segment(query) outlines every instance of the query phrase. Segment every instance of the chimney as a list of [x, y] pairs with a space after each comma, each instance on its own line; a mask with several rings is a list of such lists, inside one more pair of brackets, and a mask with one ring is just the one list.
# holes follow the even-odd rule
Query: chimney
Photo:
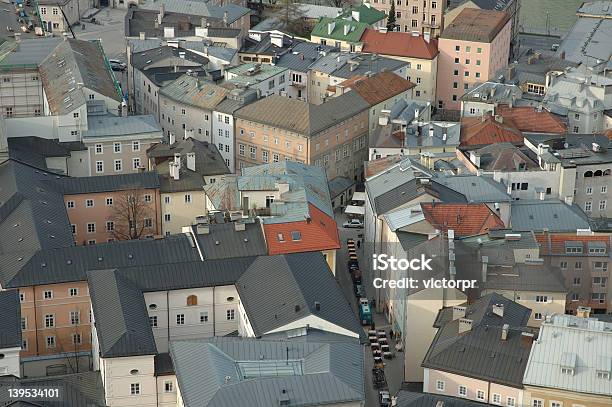
[[538, 194], [538, 199], [543, 201], [544, 199], [545, 201], [545, 191], [543, 190], [541, 190], [537, 192]]
[[223, 22], [226, 27], [228, 26], [229, 17], [228, 12], [229, 11], [224, 11], [223, 18]]
[[238, 221], [234, 222], [234, 227], [235, 231], [245, 231], [246, 227], [246, 226], [244, 222], [243, 222]]
[[459, 319], [458, 332], [460, 334], [461, 334], [465, 332], [471, 331], [473, 321], [471, 319], [461, 318]]
[[181, 166], [181, 158], [180, 153], [174, 153], [174, 162], [179, 170], [180, 170]]
[[187, 168], [192, 171], [196, 171], [196, 157], [194, 152], [190, 152], [186, 154], [187, 160]]
[[202, 17], [200, 22], [200, 26], [203, 28], [207, 28], [207, 24], [206, 19], [205, 17]]
[[169, 144], [171, 147], [174, 143], [175, 145], [176, 139], [174, 133], [170, 132], [169, 135]]
[[480, 166], [480, 158], [481, 158], [480, 154], [474, 151], [470, 151], [470, 160], [478, 169]]
[[514, 78], [516, 67], [517, 66], [512, 65], [507, 68], [507, 80], [509, 81]]
[[430, 126], [429, 129], [429, 137], [433, 137], [434, 135], [434, 128]]
[[425, 32], [423, 35], [423, 37], [426, 43], [429, 43], [430, 41], [430, 34], [431, 36], [430, 32]]
[[565, 60], [565, 55], [566, 57], [565, 51], [562, 51], [560, 55], [560, 58], [561, 60]]
[[21, 41], [21, 33], [17, 32], [15, 32], [14, 35], [15, 42], [20, 43]]
[[169, 169], [170, 175], [173, 180], [179, 180], [180, 176], [180, 173], [178, 165], [174, 162], [169, 162]]
[[452, 319], [453, 321], [461, 318], [465, 318], [466, 314], [466, 307], [464, 306], [453, 306], [452, 310], [453, 312]]
[[482, 262], [482, 272], [481, 270], [482, 276], [482, 281], [484, 284], [487, 280], [488, 261], [488, 256], [482, 256], [481, 260]]
[[159, 8], [159, 12], [157, 18], [157, 22], [160, 26], [162, 23], [163, 19], [165, 15], [165, 8], [164, 4], [160, 4]]
[[503, 117], [500, 115], [494, 115], [494, 117], [495, 121], [501, 124], [503, 123]]
[[144, 32], [140, 32], [139, 35], [139, 39], [141, 40], [145, 40], [146, 38], [146, 33]]
[[588, 318], [590, 317], [591, 309], [590, 307], [580, 306], [578, 306], [576, 310], [576, 316], [580, 318]]
[[504, 314], [504, 305], [501, 303], [497, 303], [499, 304], [493, 304], [492, 309], [493, 314], [503, 318]]
[[506, 341], [508, 336], [509, 326], [509, 324], [503, 324], [502, 329], [501, 336], [501, 340]]
[[564, 200], [566, 204], [571, 206], [573, 203], [573, 196], [566, 196]]
[[63, 32], [62, 34], [64, 42], [65, 40], [66, 42], [68, 38], [68, 34], [67, 32]]
[[444, 401], [438, 401], [437, 400], [436, 405], [435, 407], [444, 407]]

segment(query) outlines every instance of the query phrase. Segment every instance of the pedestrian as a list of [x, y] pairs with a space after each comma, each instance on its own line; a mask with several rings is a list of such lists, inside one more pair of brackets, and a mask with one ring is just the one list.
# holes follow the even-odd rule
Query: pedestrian
[[357, 241], [357, 248], [359, 249], [361, 244], [361, 240], [359, 238]]
[[389, 334], [390, 338], [393, 339], [394, 339], [394, 333], [392, 329], [390, 329]]

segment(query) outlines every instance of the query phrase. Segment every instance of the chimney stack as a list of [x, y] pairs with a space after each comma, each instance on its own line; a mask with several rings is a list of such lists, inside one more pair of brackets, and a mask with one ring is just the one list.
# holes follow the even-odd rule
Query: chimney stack
[[159, 12], [157, 18], [157, 22], [160, 26], [162, 23], [163, 19], [165, 15], [165, 6], [164, 4], [160, 4], [159, 8]]
[[224, 11], [223, 18], [223, 22], [226, 27], [228, 26], [229, 18], [229, 16], [228, 11]]
[[480, 168], [480, 161], [481, 155], [474, 151], [470, 151], [470, 161], [478, 168]]
[[430, 126], [429, 129], [429, 137], [433, 137], [434, 135], [434, 128]]
[[529, 332], [522, 332], [521, 335], [521, 342], [523, 346], [527, 347], [531, 347], [532, 344], [534, 340], [534, 334]]
[[423, 37], [426, 43], [429, 43], [430, 41], [430, 34], [431, 36], [430, 32], [425, 32], [423, 35]]
[[484, 284], [487, 280], [488, 261], [488, 256], [483, 256], [481, 257], [482, 265], [482, 281]]
[[234, 224], [235, 231], [245, 231], [246, 227], [245, 223], [240, 221], [235, 221]]
[[186, 154], [187, 160], [187, 168], [192, 171], [196, 171], [196, 156], [194, 152], [190, 152]]
[[169, 169], [170, 175], [173, 180], [179, 180], [180, 176], [180, 173], [178, 165], [174, 162], [169, 162]]
[[504, 314], [504, 305], [501, 303], [497, 303], [499, 304], [493, 304], [492, 309], [493, 314], [503, 318]]
[[452, 310], [453, 312], [452, 319], [453, 321], [461, 318], [465, 318], [466, 314], [466, 307], [464, 306], [453, 306]]
[[180, 153], [174, 153], [174, 162], [178, 169], [180, 170], [181, 168], [181, 158]]
[[509, 324], [505, 324], [502, 326], [501, 339], [501, 340], [505, 341], [507, 340], [509, 328]]
[[580, 318], [588, 318], [590, 317], [591, 309], [590, 307], [580, 306], [578, 306], [576, 312], [576, 316]]
[[464, 318], [460, 318], [459, 321], [458, 329], [458, 333], [461, 334], [465, 332], [471, 331], [473, 321], [469, 319]]

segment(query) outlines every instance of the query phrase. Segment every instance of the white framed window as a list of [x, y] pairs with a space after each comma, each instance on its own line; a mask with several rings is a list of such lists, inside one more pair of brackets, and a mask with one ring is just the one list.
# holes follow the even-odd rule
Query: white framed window
[[609, 380], [610, 378], [610, 372], [608, 371], [597, 371], [597, 378], [600, 379], [605, 380]]
[[548, 296], [544, 295], [536, 295], [535, 300], [536, 303], [547, 303], [548, 301]]
[[82, 344], [82, 338], [80, 333], [73, 333], [72, 336], [72, 343], [73, 345], [77, 345]]
[[226, 312], [226, 320], [230, 321], [235, 319], [235, 310], [233, 309], [228, 309]]
[[539, 399], [533, 399], [532, 402], [532, 407], [543, 407], [543, 400]]
[[93, 223], [87, 223], [87, 232], [90, 233], [95, 233], [96, 229], [96, 224], [92, 222]]
[[94, 200], [92, 199], [86, 199], [86, 204], [85, 206], [89, 208], [89, 207], [93, 207], [94, 205]]
[[137, 170], [138, 169], [139, 169], [141, 165], [140, 162], [140, 158], [136, 157], [132, 159], [133, 163], [133, 169]]
[[599, 210], [605, 210], [607, 206], [607, 201], [605, 200], [601, 200], [599, 203]]
[[588, 212], [592, 211], [592, 203], [591, 201], [587, 201], [586, 203], [585, 201], [585, 211]]
[[588, 186], [590, 187], [586, 187], [585, 193], [588, 195], [591, 195], [593, 191], [592, 187]]
[[439, 391], [443, 392], [445, 389], [445, 382], [440, 380], [437, 380], [436, 383], [436, 390]]
[[140, 395], [140, 383], [131, 383], [130, 386], [130, 394], [133, 395]]
[[165, 196], [164, 199], [165, 204], [169, 204], [171, 201], [171, 197], [169, 196]]
[[53, 291], [49, 290], [45, 290], [47, 291], [44, 291], [43, 296], [44, 299], [52, 299], [53, 297]]
[[47, 336], [46, 339], [46, 347], [49, 348], [55, 348], [56, 346], [55, 336]]
[[114, 221], [107, 221], [106, 224], [106, 230], [110, 232], [110, 231], [114, 231]]
[[506, 405], [509, 407], [514, 407], [516, 406], [516, 402], [514, 397], [509, 397], [508, 395]]
[[493, 396], [492, 400], [493, 404], [501, 404], [501, 395], [499, 394], [493, 394]]
[[70, 318], [70, 324], [73, 325], [78, 325], [80, 322], [80, 312], [78, 311], [71, 311], [69, 316]]
[[462, 385], [461, 384], [458, 388], [458, 395], [461, 397], [467, 397], [467, 387]]
[[108, 206], [112, 206], [113, 204], [113, 198], [111, 197], [107, 197], [106, 200], [106, 205]]
[[603, 185], [602, 187], [601, 185], [601, 189], [600, 192], [603, 193], [607, 193], [607, 185]]
[[69, 291], [69, 296], [71, 297], [78, 296], [78, 288], [70, 288]]
[[73, 201], [68, 201], [67, 204], [67, 208], [69, 208], [70, 209], [75, 207], [75, 202]]
[[114, 141], [113, 146], [114, 153], [121, 153], [121, 143], [119, 142], [115, 142]]
[[482, 390], [477, 390], [477, 399], [481, 401], [484, 401], [485, 399], [485, 392]]
[[184, 197], [184, 202], [187, 203], [191, 203], [192, 201], [192, 199], [191, 194], [185, 194]]
[[143, 198], [144, 202], [147, 203], [151, 203], [152, 201], [152, 195], [148, 194], [145, 194]]
[[164, 384], [164, 392], [169, 393], [173, 392], [174, 388], [173, 387], [173, 382], [171, 381], [165, 381]]
[[121, 159], [118, 159], [114, 160], [114, 168], [115, 172], [118, 172], [122, 171], [122, 161]]
[[55, 315], [53, 314], [48, 314], [46, 315], [45, 316], [45, 328], [51, 328], [55, 327]]
[[550, 407], [562, 407], [563, 405], [563, 403], [558, 401], [550, 401]]
[[177, 314], [176, 317], [176, 325], [184, 325], [185, 323], [185, 315], [183, 314]]
[[96, 161], [96, 173], [100, 173], [104, 172], [104, 168], [103, 161]]
[[543, 318], [542, 313], [538, 312], [534, 313], [534, 319], [537, 320], [542, 320]]
[[209, 319], [208, 312], [209, 311], [202, 311], [204, 312], [200, 312], [200, 316], [199, 317], [200, 323], [204, 323], [208, 322], [208, 317]]
[[27, 318], [25, 317], [21, 317], [21, 327], [22, 331], [25, 331], [27, 328]]
[[165, 222], [170, 222], [171, 220], [171, 214], [168, 213], [164, 215], [164, 218]]

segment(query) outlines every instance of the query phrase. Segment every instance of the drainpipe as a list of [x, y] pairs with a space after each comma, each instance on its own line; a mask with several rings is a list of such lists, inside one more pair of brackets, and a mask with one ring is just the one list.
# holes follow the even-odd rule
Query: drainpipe
[[36, 355], [39, 356], [39, 345], [38, 334], [37, 317], [36, 296], [36, 286], [33, 286], [34, 307], [34, 323], [35, 335], [36, 351]]
[[169, 351], [170, 335], [170, 330], [169, 303], [169, 292], [167, 289], [166, 293], [166, 297], [167, 313], [167, 339], [168, 349]]
[[213, 332], [213, 337], [217, 336], [216, 335], [216, 324], [215, 305], [215, 286], [213, 286], [213, 303], [212, 312]]

